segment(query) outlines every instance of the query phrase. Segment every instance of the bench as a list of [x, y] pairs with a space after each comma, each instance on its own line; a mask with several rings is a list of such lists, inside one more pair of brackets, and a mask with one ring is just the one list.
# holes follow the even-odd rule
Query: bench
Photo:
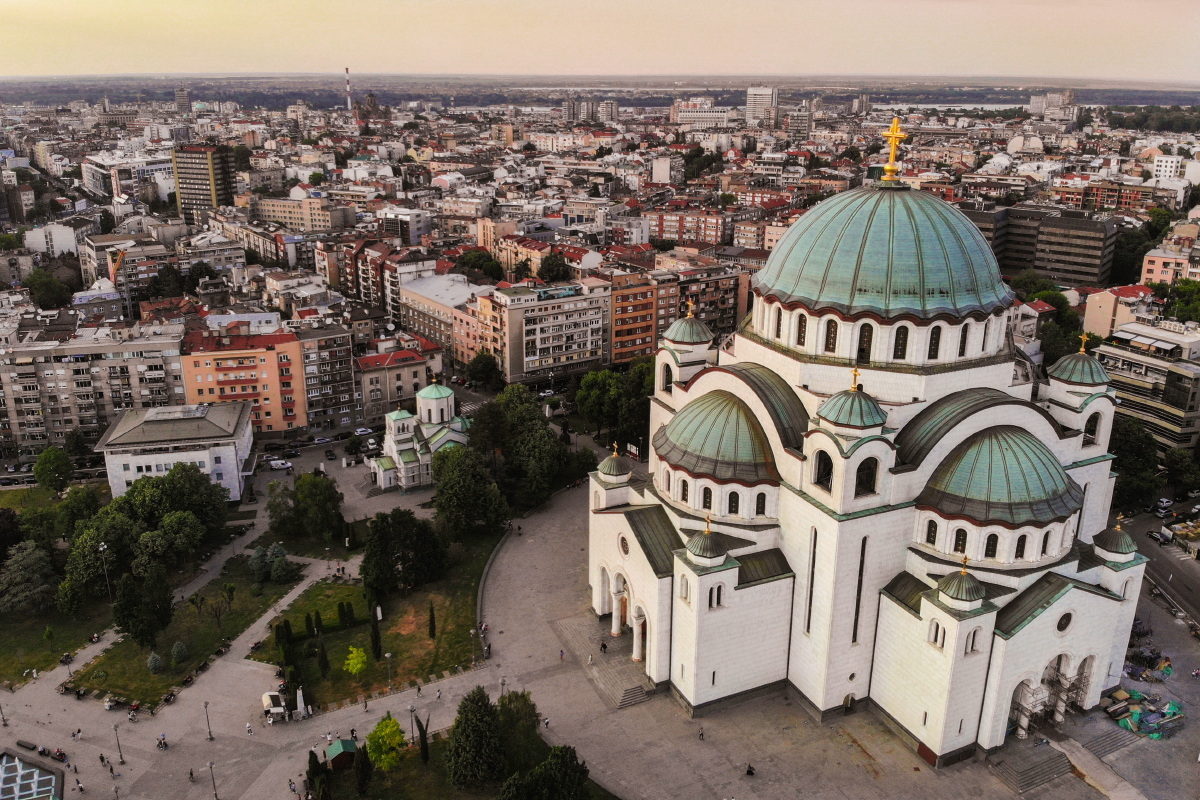
[[17, 740], [16, 745], [25, 749], [32, 751], [37, 751], [37, 745], [33, 743], [23, 740]]

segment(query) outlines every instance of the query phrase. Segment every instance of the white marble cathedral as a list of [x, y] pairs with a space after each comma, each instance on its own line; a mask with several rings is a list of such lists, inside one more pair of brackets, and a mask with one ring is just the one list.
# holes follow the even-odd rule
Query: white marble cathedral
[[894, 146], [883, 182], [824, 200], [790, 229], [753, 282], [753, 311], [733, 336], [718, 347], [703, 321], [690, 316], [670, 326], [657, 352], [649, 475], [633, 475], [629, 460], [616, 455], [604, 460], [590, 480], [589, 577], [594, 613], [612, 616], [612, 635], [630, 635], [647, 677], [695, 714], [756, 693], [786, 689], [819, 718], [868, 706], [931, 764], [942, 766], [1003, 744], [1007, 735], [1025, 736], [1032, 719], [1060, 720], [1069, 706], [1092, 707], [1119, 678], [1145, 562], [1127, 533], [1106, 527], [1114, 478], [1107, 446], [1116, 401], [1103, 366], [1082, 352], [1058, 361], [1041, 384], [1011, 341], [1014, 295], [1002, 281], [993, 254], [973, 224], [946, 202], [895, 181]]

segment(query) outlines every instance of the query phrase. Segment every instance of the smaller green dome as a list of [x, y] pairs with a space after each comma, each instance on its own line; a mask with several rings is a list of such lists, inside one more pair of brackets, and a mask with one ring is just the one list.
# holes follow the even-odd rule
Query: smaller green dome
[[416, 397], [422, 399], [431, 400], [442, 399], [453, 396], [454, 392], [447, 386], [435, 383], [432, 383], [422, 389], [417, 393]]
[[968, 572], [958, 571], [941, 578], [938, 583], [938, 591], [952, 599], [967, 602], [971, 602], [984, 599], [986, 592], [981, 582]]
[[710, 328], [701, 320], [688, 315], [677, 320], [666, 330], [663, 336], [665, 340], [681, 344], [708, 344], [712, 342], [714, 335]]
[[614, 454], [607, 457], [600, 463], [597, 469], [602, 474], [612, 476], [626, 475], [632, 473], [632, 465], [630, 460], [623, 456], [619, 456]]
[[1105, 368], [1097, 359], [1085, 353], [1080, 352], [1068, 355], [1058, 360], [1047, 372], [1050, 377], [1067, 383], [1094, 386], [1110, 383], [1110, 378]]
[[715, 536], [714, 537], [706, 527], [706, 530], [692, 535], [687, 543], [686, 548], [688, 552], [700, 558], [713, 559], [722, 558], [728, 553]]
[[886, 422], [887, 416], [876, 400], [867, 393], [853, 389], [837, 393], [822, 403], [817, 412], [817, 416], [835, 425], [858, 428], [868, 428], [881, 426]]
[[1123, 555], [1137, 552], [1137, 547], [1132, 537], [1118, 528], [1109, 528], [1096, 535], [1093, 540], [1093, 545], [1108, 552]]
[[695, 476], [707, 476], [722, 482], [737, 481], [748, 485], [768, 481], [779, 481], [779, 474], [774, 463], [771, 447], [763, 428], [752, 410], [737, 396], [725, 390], [715, 390], [702, 395], [683, 407], [666, 426], [659, 429], [652, 438], [652, 445], [662, 460]]

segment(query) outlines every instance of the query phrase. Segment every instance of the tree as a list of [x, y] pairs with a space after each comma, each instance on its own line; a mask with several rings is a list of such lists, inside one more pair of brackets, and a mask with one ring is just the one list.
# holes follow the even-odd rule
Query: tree
[[264, 583], [270, 579], [270, 575], [272, 564], [268, 559], [266, 549], [260, 546], [255, 549], [248, 562], [248, 566], [253, 576], [256, 583]]
[[589, 800], [591, 796], [587, 783], [589, 771], [585, 763], [579, 761], [575, 749], [568, 746], [554, 746], [546, 759], [525, 775], [517, 774], [510, 777], [502, 787], [498, 800]]
[[428, 728], [429, 716], [423, 723], [418, 714], [415, 719], [417, 730], [420, 753], [423, 764], [428, 765], [430, 755], [429, 751]]
[[362, 450], [363, 441], [361, 437], [357, 435], [352, 435], [346, 440], [345, 449], [345, 453], [348, 455], [358, 455]]
[[472, 447], [446, 447], [435, 452], [433, 460], [433, 474], [435, 485], [434, 505], [439, 519], [457, 533], [466, 533], [479, 524], [490, 530], [497, 530], [509, 518], [509, 509], [480, 452]]
[[484, 458], [493, 476], [496, 475], [498, 455], [504, 448], [508, 433], [507, 426], [507, 417], [503, 408], [497, 402], [489, 401], [477, 408], [471, 422], [468, 443], [471, 448], [479, 452]]
[[153, 674], [158, 675], [162, 670], [162, 658], [155, 652], [151, 652], [147, 660], [147, 669]]
[[503, 377], [501, 373], [495, 356], [487, 351], [481, 351], [472, 358], [466, 369], [468, 377], [479, 386], [488, 388], [493, 390], [503, 385]]
[[70, 487], [64, 499], [57, 507], [57, 528], [61, 536], [73, 539], [80, 523], [87, 523], [99, 511], [101, 504], [99, 492], [95, 486], [78, 485]]
[[267, 509], [269, 521], [269, 530], [272, 536], [287, 539], [298, 537], [303, 533], [296, 504], [296, 493], [292, 486], [280, 481], [271, 481], [268, 487], [268, 494]]
[[159, 565], [153, 565], [143, 580], [132, 573], [123, 574], [117, 584], [116, 597], [112, 608], [113, 622], [141, 648], [153, 648], [156, 644], [158, 635], [170, 622], [173, 615], [172, 600], [173, 594], [164, 569]]
[[314, 613], [313, 618], [314, 628], [318, 636], [323, 636], [324, 631], [323, 628], [323, 620], [320, 611], [316, 610]]
[[367, 658], [365, 649], [351, 646], [348, 653], [344, 666], [345, 671], [356, 678], [367, 667]]
[[596, 425], [596, 436], [598, 441], [604, 427], [612, 428], [616, 426], [621, 400], [621, 388], [618, 376], [610, 370], [598, 370], [589, 373], [583, 378], [576, 400], [576, 406], [582, 416]]
[[198, 617], [202, 618], [204, 610], [207, 600], [205, 596], [198, 593], [190, 596], [188, 599], [189, 604], [196, 610]]
[[236, 585], [232, 583], [226, 583], [221, 588], [219, 592], [209, 605], [209, 610], [214, 619], [219, 630], [221, 630], [222, 620], [225, 615], [232, 607], [233, 601], [236, 591]]
[[1149, 230], [1149, 235], [1156, 240], [1160, 239], [1170, 227], [1173, 220], [1173, 215], [1170, 211], [1160, 208], [1151, 208], [1147, 213], [1150, 218], [1148, 226]]
[[497, 709], [502, 741], [507, 761], [508, 772], [526, 773], [543, 760], [544, 745], [539, 735], [540, 717], [538, 710], [529, 691], [520, 692], [512, 691], [503, 693], [497, 702]]
[[22, 527], [22, 520], [13, 508], [0, 508], [0, 556], [6, 558], [11, 548], [24, 541], [25, 537]]
[[314, 186], [320, 186], [325, 180], [325, 176], [323, 172], [313, 172], [310, 173], [308, 182]]
[[64, 440], [64, 449], [66, 453], [72, 456], [81, 456], [88, 455], [91, 450], [79, 427], [74, 427], [67, 434]]
[[355, 753], [353, 764], [357, 792], [361, 796], [365, 796], [369, 788], [371, 779], [373, 772], [373, 766], [366, 748], [358, 748]]
[[1029, 268], [1018, 274], [1011, 282], [1012, 287], [1021, 297], [1030, 298], [1039, 292], [1050, 291], [1057, 291], [1057, 285], [1041, 276], [1035, 269]]
[[335, 481], [325, 476], [306, 473], [296, 479], [294, 489], [295, 503], [294, 507], [298, 523], [303, 531], [320, 533], [326, 542], [331, 542], [335, 534], [342, 530], [344, 523], [340, 510], [344, 495], [337, 490]]
[[459, 705], [457, 716], [451, 731], [445, 755], [447, 775], [452, 784], [460, 788], [481, 786], [498, 779], [504, 773], [505, 759], [501, 743], [498, 711], [482, 686], [478, 686], [463, 698]]
[[58, 581], [49, 554], [33, 542], [26, 541], [15, 544], [6, 550], [7, 559], [0, 571], [0, 613], [41, 613], [53, 605]]
[[1200, 487], [1200, 469], [1194, 459], [1192, 452], [1177, 448], [1173, 448], [1165, 452], [1163, 460], [1164, 470], [1168, 481], [1177, 493], [1185, 493]]
[[429, 609], [429, 639], [436, 639], [436, 620], [434, 607], [432, 599], [430, 600]]
[[399, 764], [401, 753], [405, 740], [402, 730], [397, 720], [388, 711], [366, 738], [366, 748], [372, 764], [384, 772], [392, 769]]
[[185, 644], [181, 641], [176, 641], [172, 647], [171, 654], [172, 664], [177, 667], [182, 665], [186, 661], [188, 652]]
[[1157, 449], [1154, 441], [1139, 419], [1119, 414], [1114, 417], [1109, 449], [1114, 456], [1113, 469], [1117, 474], [1113, 503], [1122, 510], [1136, 509], [1149, 500], [1159, 487], [1160, 481], [1156, 474], [1157, 468]]
[[378, 621], [375, 614], [371, 612], [370, 643], [373, 659], [376, 663], [383, 657], [382, 650], [381, 636], [378, 625]]
[[572, 276], [572, 269], [561, 254], [555, 252], [547, 255], [542, 259], [538, 269], [538, 277], [547, 284], [569, 280]]
[[368, 604], [374, 606], [375, 598], [385, 596], [395, 591], [398, 587], [399, 577], [397, 567], [398, 556], [392, 530], [386, 515], [379, 513], [369, 522], [360, 570], [360, 574], [368, 599]]
[[318, 642], [317, 662], [318, 668], [323, 678], [328, 678], [331, 668], [325, 644], [323, 639]]
[[305, 618], [305, 626], [306, 634], [310, 637], [314, 637], [316, 633], [311, 612], [307, 612]]
[[142, 533], [137, 548], [137, 555], [131, 567], [137, 574], [144, 574], [150, 564], [157, 563], [168, 569], [172, 569], [191, 556], [203, 541], [205, 529], [191, 511], [172, 511], [161, 518], [159, 530]]
[[279, 556], [272, 561], [270, 576], [272, 582], [278, 584], [284, 584], [289, 583], [296, 579], [300, 568], [285, 556]]
[[118, 503], [113, 502], [99, 511], [76, 536], [68, 555], [64, 579], [59, 588], [59, 608], [67, 614], [77, 610], [78, 604], [89, 597], [105, 595], [110, 581], [115, 581], [130, 569], [135, 556], [135, 548], [143, 528], [121, 512]]
[[309, 785], [315, 787], [316, 783], [327, 775], [328, 769], [321, 761], [314, 750], [309, 750], [308, 763], [305, 776]]
[[39, 267], [31, 272], [22, 283], [23, 288], [29, 289], [33, 301], [42, 309], [60, 308], [70, 304], [72, 293], [69, 287], [57, 279], [48, 271]]
[[39, 456], [33, 471], [39, 485], [55, 492], [60, 492], [68, 485], [74, 470], [74, 466], [69, 456], [62, 450], [57, 447], [52, 446], [45, 449]]
[[532, 273], [530, 259], [524, 258], [515, 264], [513, 271], [515, 281], [518, 282], [525, 280], [530, 277]]

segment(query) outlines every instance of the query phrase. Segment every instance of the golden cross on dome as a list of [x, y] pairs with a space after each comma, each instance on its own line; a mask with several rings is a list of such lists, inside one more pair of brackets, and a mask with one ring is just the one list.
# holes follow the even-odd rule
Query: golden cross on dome
[[688, 301], [688, 318], [693, 318], [694, 301], [690, 299]]
[[968, 574], [967, 570], [968, 558], [964, 555], [962, 562], [961, 574], [965, 575]]
[[1121, 522], [1123, 518], [1123, 514], [1118, 514], [1116, 521], [1115, 530], [1121, 531]]
[[1079, 353], [1084, 354], [1086, 353], [1087, 334], [1083, 333], [1081, 336], [1081, 345]]
[[706, 517], [706, 527], [704, 533], [707, 535], [711, 534], [710, 524], [711, 522], [711, 514]]
[[850, 389], [851, 392], [858, 392], [858, 385], [859, 371], [856, 365], [852, 371], [852, 385]]
[[613, 455], [614, 457], [618, 456], [618, 443], [614, 440], [613, 447]]
[[894, 117], [891, 127], [880, 135], [890, 143], [889, 160], [884, 169], [885, 176], [881, 180], [888, 181], [897, 181], [898, 166], [896, 161], [898, 144], [906, 138], [906, 134], [901, 131], [898, 117]]

